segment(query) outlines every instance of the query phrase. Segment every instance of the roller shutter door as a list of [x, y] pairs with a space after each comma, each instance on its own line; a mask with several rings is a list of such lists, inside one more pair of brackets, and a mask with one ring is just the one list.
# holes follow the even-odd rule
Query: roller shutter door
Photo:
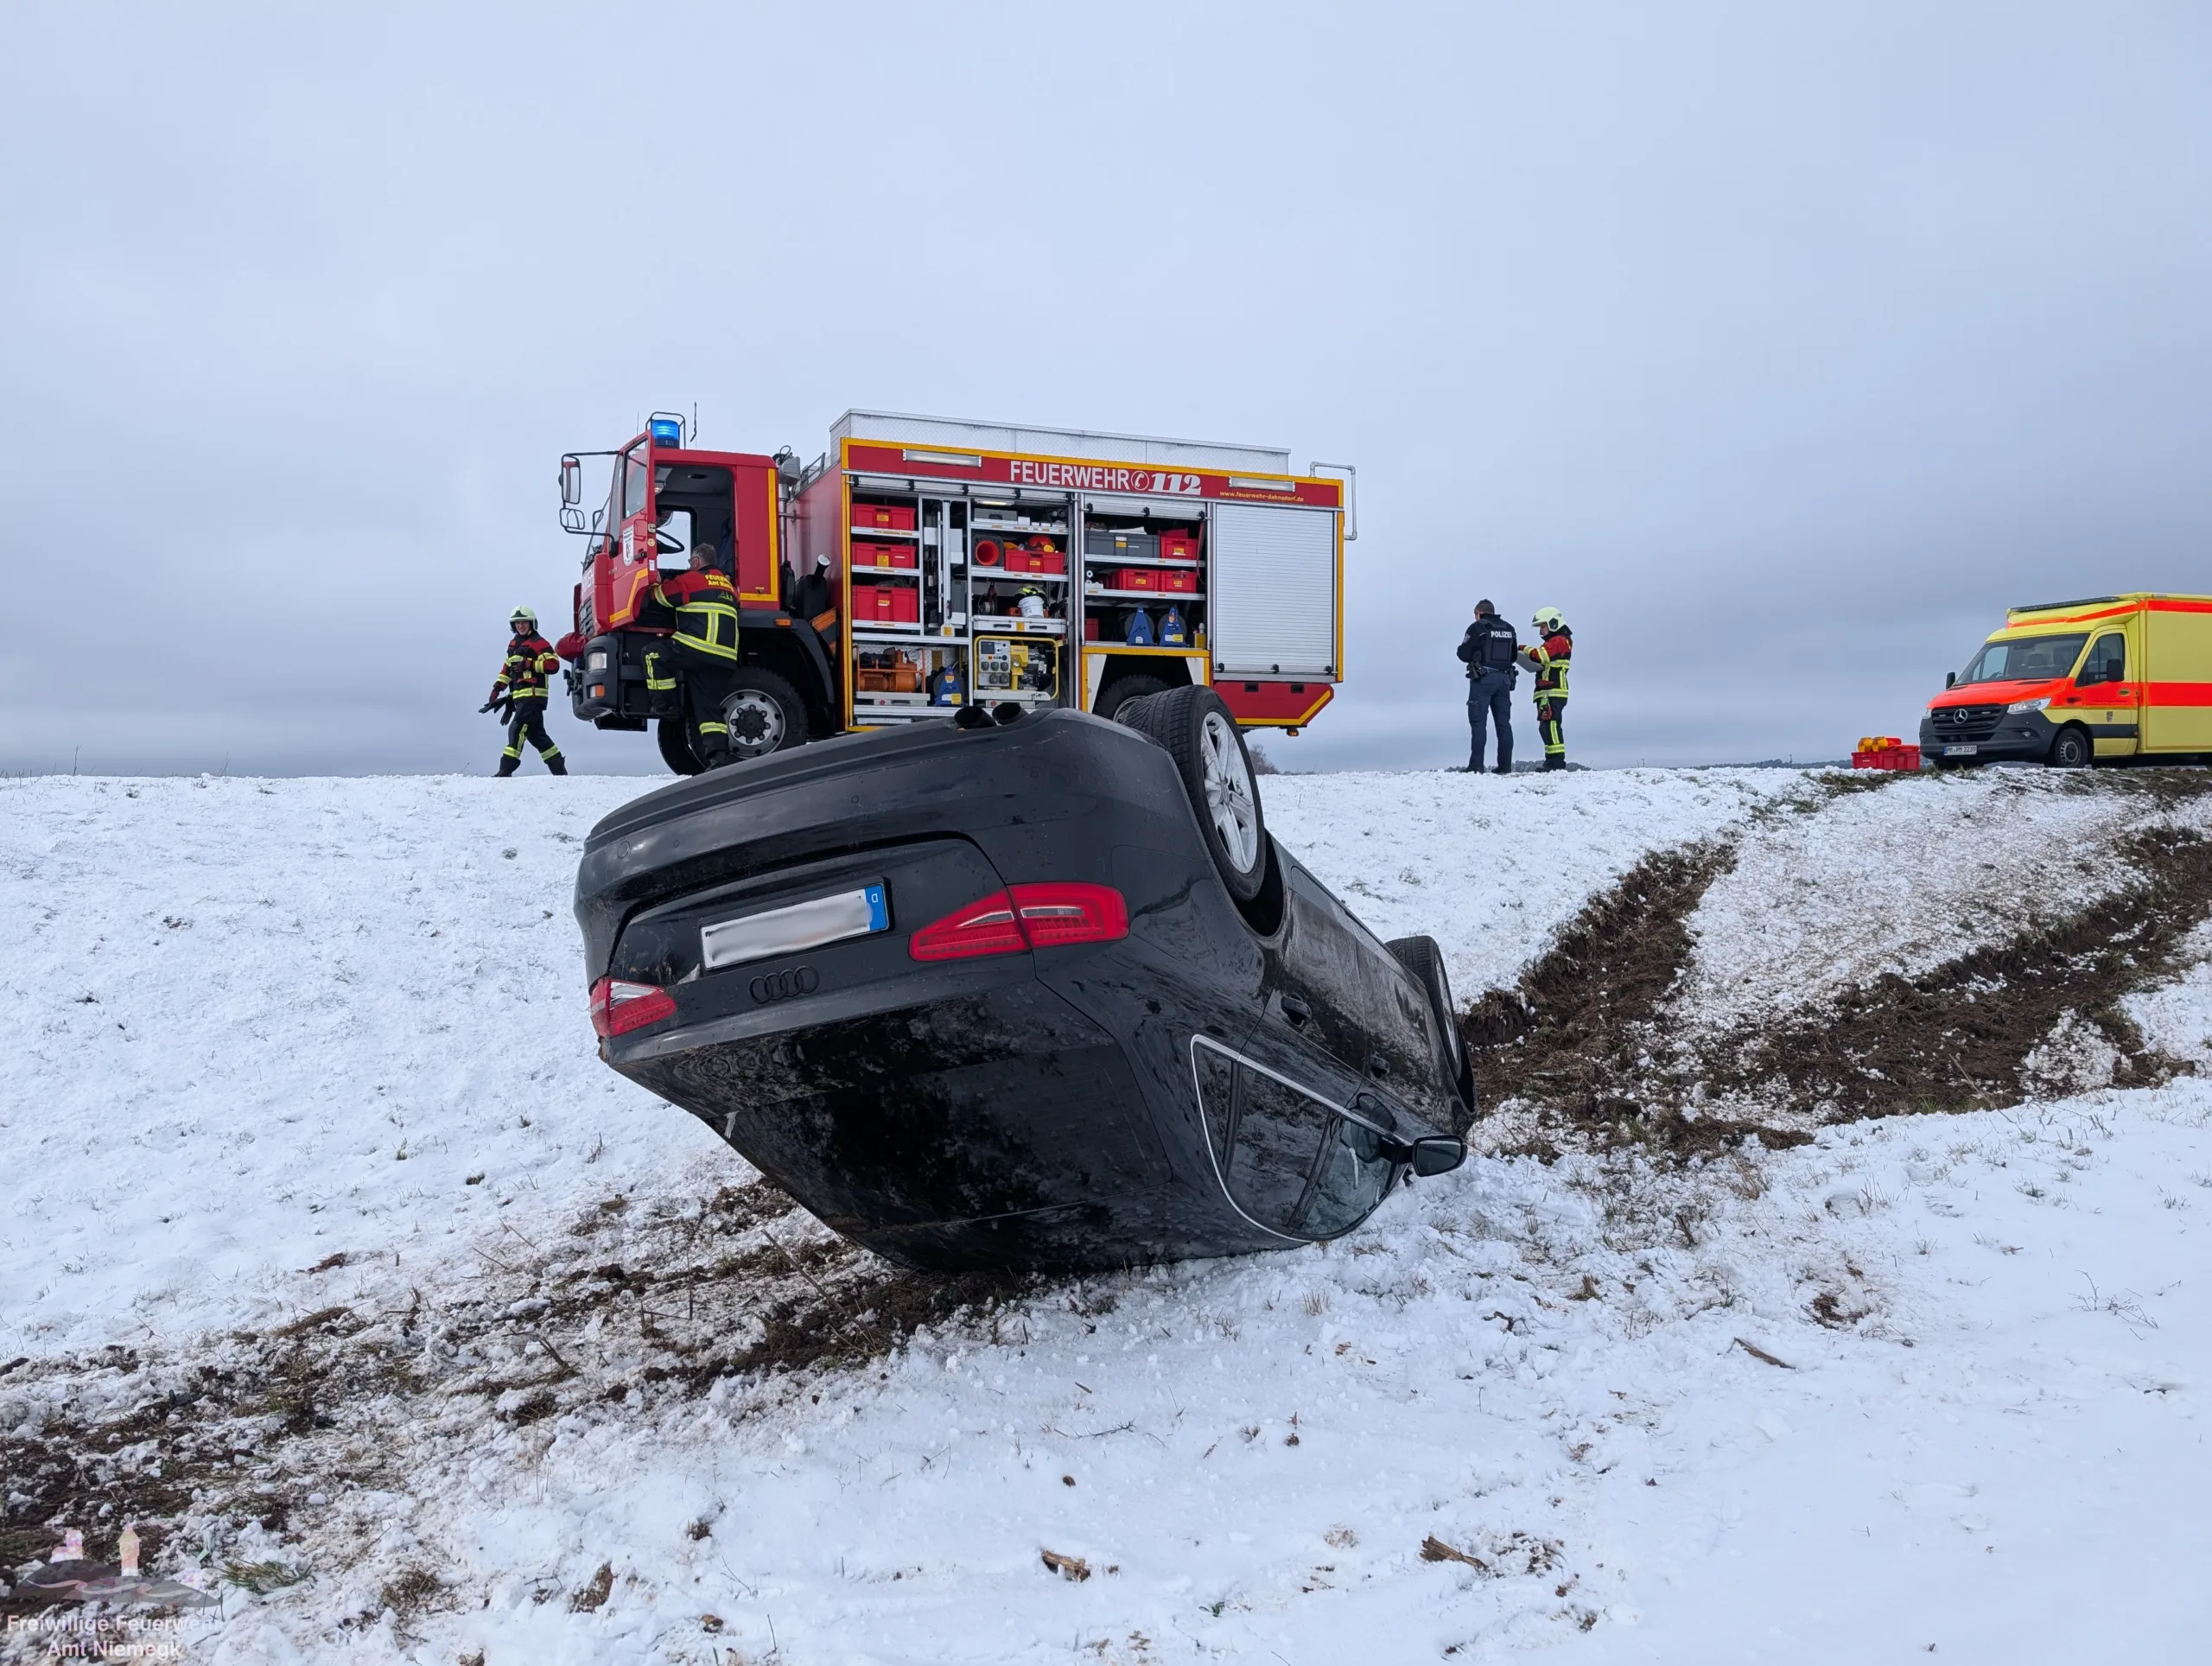
[[1337, 555], [1335, 512], [1222, 502], [1213, 508], [1209, 635], [1217, 677], [1279, 676], [1332, 680], [1336, 674]]

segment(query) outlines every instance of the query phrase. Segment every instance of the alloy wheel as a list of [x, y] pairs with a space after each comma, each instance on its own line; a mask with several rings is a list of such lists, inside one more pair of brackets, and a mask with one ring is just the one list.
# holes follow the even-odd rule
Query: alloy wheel
[[1217, 712], [1209, 712], [1204, 720], [1201, 754], [1203, 780], [1208, 815], [1231, 862], [1241, 872], [1249, 872], [1259, 861], [1258, 820], [1252, 780], [1233, 726]]

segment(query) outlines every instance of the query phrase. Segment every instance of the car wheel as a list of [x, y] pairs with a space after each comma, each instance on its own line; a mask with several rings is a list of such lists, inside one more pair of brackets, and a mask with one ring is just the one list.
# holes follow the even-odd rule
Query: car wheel
[[2061, 768], [2082, 768], [2089, 766], [2094, 758], [2094, 747], [2088, 733], [2078, 725], [2069, 725], [2060, 730], [2053, 741], [2048, 761], [2050, 766]]
[[1124, 676], [1108, 684], [1101, 692], [1094, 707], [1094, 715], [1113, 720], [1128, 703], [1166, 691], [1167, 684], [1159, 677], [1141, 674]]
[[686, 726], [681, 716], [671, 715], [658, 720], [657, 733], [659, 751], [664, 763], [676, 773], [687, 776], [701, 773], [705, 766], [693, 752]]
[[743, 667], [734, 673], [723, 707], [732, 757], [740, 760], [759, 757], [801, 743], [807, 734], [804, 706], [795, 689], [779, 675], [755, 667]]
[[1424, 985], [1433, 1013], [1445, 1035], [1453, 1086], [1464, 1107], [1465, 1121], [1452, 1132], [1463, 1135], [1476, 1113], [1476, 1100], [1471, 1060], [1459, 1025], [1442, 952], [1432, 937], [1416, 936], [1390, 941], [1386, 946], [1403, 967]]
[[1250, 903], [1262, 889], [1268, 868], [1267, 836], [1261, 803], [1248, 753], [1233, 715], [1211, 688], [1194, 685], [1171, 690], [1124, 704], [1119, 719], [1160, 744], [1174, 761], [1202, 835], [1226, 889], [1239, 904]]

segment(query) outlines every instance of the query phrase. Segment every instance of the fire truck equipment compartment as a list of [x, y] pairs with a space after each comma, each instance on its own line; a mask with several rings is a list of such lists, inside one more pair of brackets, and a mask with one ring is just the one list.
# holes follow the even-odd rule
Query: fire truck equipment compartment
[[[1426, 938], [1384, 945], [1265, 831], [1247, 754], [1213, 691], [1193, 686], [1131, 702], [1132, 728], [1060, 709], [971, 726], [926, 722], [750, 760], [649, 793], [603, 819], [587, 841], [575, 893], [606, 1063], [699, 1119], [836, 1230], [898, 1262], [921, 1268], [1096, 1269], [1293, 1247], [1355, 1230], [1408, 1173], [1439, 1173], [1463, 1161], [1475, 1094], [1440, 957]], [[1216, 841], [1249, 851], [1262, 881], [1241, 905], [1227, 887]], [[707, 943], [777, 944], [803, 923], [808, 943], [710, 970]], [[1218, 801], [1249, 810], [1226, 836], [1205, 807]]]

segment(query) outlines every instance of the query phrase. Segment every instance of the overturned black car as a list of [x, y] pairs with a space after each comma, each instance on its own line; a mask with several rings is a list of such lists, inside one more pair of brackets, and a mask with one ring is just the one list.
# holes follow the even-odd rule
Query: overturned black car
[[604, 819], [589, 836], [575, 890], [602, 1058], [620, 1072], [696, 1115], [831, 1228], [897, 1262], [928, 1269], [1086, 1269], [1257, 1250], [1339, 1237], [1364, 1221], [1402, 1177], [1459, 1167], [1476, 1099], [1440, 955], [1426, 937], [1383, 944], [1268, 835], [1242, 734], [1213, 691], [1192, 686], [1126, 703], [1114, 722], [1068, 710], [964, 708], [953, 722], [841, 738], [735, 766], [652, 792]]

